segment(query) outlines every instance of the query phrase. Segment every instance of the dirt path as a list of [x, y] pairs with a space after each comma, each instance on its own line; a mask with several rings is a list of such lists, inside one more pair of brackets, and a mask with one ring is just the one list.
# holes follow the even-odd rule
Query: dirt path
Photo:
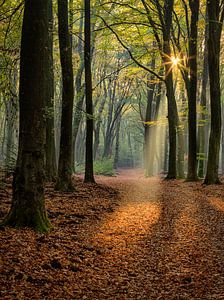
[[[47, 237], [37, 236], [32, 233], [25, 231], [26, 237], [29, 237], [28, 247], [32, 253], [32, 264], [35, 258], [41, 265], [37, 275], [27, 275], [27, 268], [23, 270], [21, 265], [17, 262], [15, 266], [20, 269], [21, 278], [9, 276], [9, 283], [17, 285], [17, 289], [13, 295], [9, 293], [10, 285], [5, 290], [4, 295], [9, 294], [1, 299], [109, 299], [113, 300], [120, 299], [162, 299], [166, 300], [177, 299], [224, 299], [224, 186], [205, 187], [198, 183], [188, 183], [181, 181], [164, 181], [158, 178], [146, 179], [140, 171], [128, 170], [121, 172], [119, 176], [112, 178], [98, 177], [98, 182], [119, 190], [121, 199], [119, 203], [109, 199], [102, 201], [106, 196], [101, 191], [97, 199], [79, 203], [78, 211], [82, 210], [78, 218], [84, 218], [82, 222], [75, 224], [71, 216], [77, 216], [69, 203], [69, 212], [64, 208], [67, 199], [63, 202], [60, 197], [60, 207], [54, 203], [55, 213], [59, 211], [55, 223], [56, 229]], [[25, 257], [25, 245], [21, 241], [24, 236], [17, 232], [11, 246], [17, 247], [16, 240], [20, 240], [20, 254]], [[11, 231], [7, 229], [1, 243], [9, 240]], [[6, 253], [7, 246], [2, 252], [12, 258], [11, 247]], [[29, 270], [34, 273], [38, 266], [32, 265]], [[7, 261], [6, 268], [13, 263]], [[56, 258], [52, 265], [52, 255]]]
[[[133, 171], [121, 173], [119, 177], [111, 180], [110, 184], [122, 191], [122, 203], [96, 230], [96, 234], [92, 239], [93, 245], [100, 247], [102, 254], [100, 258], [92, 262], [93, 267], [88, 274], [88, 278], [91, 282], [91, 287], [86, 298], [105, 299], [219, 299], [224, 299], [224, 203], [216, 194], [216, 189], [203, 188], [200, 184], [193, 184], [175, 181], [171, 182], [164, 182], [157, 178], [146, 179], [140, 174]], [[223, 189], [218, 186], [219, 192], [223, 193]], [[210, 190], [211, 196], [207, 195]]]

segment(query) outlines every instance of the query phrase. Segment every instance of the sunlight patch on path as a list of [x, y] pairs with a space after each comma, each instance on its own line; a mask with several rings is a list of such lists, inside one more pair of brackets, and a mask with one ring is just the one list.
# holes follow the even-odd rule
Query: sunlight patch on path
[[224, 212], [224, 202], [219, 198], [215, 198], [213, 197], [209, 199], [209, 201], [211, 204], [213, 206], [220, 211]]
[[126, 184], [123, 180], [121, 188], [122, 192], [122, 201], [120, 206], [112, 213], [108, 219], [104, 221], [100, 227], [98, 232], [94, 238], [93, 243], [100, 245], [107, 251], [109, 250], [110, 252], [109, 256], [114, 259], [114, 254], [117, 257], [129, 254], [133, 251], [137, 244], [147, 236], [149, 236], [153, 226], [157, 223], [160, 217], [161, 210], [160, 205], [157, 201], [157, 195], [160, 183], [159, 179], [146, 179], [139, 181], [134, 181], [130, 185], [130, 177]]
[[138, 203], [133, 204], [128, 204], [122, 207], [115, 212], [111, 218], [102, 225], [100, 229], [100, 232], [96, 235], [95, 240], [106, 248], [110, 249], [111, 247], [120, 251], [126, 251], [129, 247], [131, 251], [132, 246], [145, 236], [149, 234], [151, 227], [158, 221], [160, 214], [160, 209], [158, 205], [153, 203]]

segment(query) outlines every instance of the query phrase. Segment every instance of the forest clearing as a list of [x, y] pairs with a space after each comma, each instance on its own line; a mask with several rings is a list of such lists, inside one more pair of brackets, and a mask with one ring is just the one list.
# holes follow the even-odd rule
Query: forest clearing
[[[122, 170], [118, 176], [114, 177], [97, 176], [98, 185], [84, 184], [76, 177], [77, 192], [60, 194], [52, 190], [51, 186], [47, 187], [46, 200], [47, 211], [54, 229], [47, 235], [39, 234], [27, 229], [20, 231], [8, 228], [0, 232], [2, 267], [0, 278], [1, 299], [138, 299], [162, 299], [166, 300], [177, 299], [224, 299], [224, 201], [224, 186], [204, 186], [201, 182], [191, 183], [175, 180], [169, 181], [158, 178], [145, 178], [141, 170]], [[7, 193], [2, 190], [0, 191], [4, 201], [1, 217], [5, 215], [9, 207], [10, 190], [6, 188]]]

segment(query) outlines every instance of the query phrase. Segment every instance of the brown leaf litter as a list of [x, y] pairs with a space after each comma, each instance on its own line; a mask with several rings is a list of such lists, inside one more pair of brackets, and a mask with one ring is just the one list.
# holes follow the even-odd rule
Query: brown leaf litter
[[[224, 299], [224, 185], [203, 186], [201, 182], [191, 183], [178, 180], [167, 181], [157, 178], [144, 178], [140, 171], [124, 170], [116, 177], [97, 176], [98, 185], [84, 184], [76, 177], [76, 191], [72, 193], [61, 193], [53, 191], [53, 186], [47, 185], [46, 204], [49, 217], [54, 229], [46, 235], [36, 233], [29, 229], [17, 230], [8, 227], [0, 231], [1, 266], [0, 283], [0, 299], [112, 299], [150, 299], [170, 300], [179, 299]], [[0, 217], [3, 218], [10, 206], [11, 188], [7, 182], [5, 186], [0, 186]]]

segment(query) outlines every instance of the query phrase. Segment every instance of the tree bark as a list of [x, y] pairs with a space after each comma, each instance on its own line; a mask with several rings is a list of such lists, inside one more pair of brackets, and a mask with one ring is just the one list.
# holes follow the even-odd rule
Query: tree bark
[[76, 158], [75, 159], [76, 153], [76, 142], [79, 129], [83, 114], [84, 93], [84, 89], [82, 83], [82, 77], [84, 69], [83, 47], [82, 39], [83, 21], [83, 14], [82, 12], [80, 16], [79, 33], [79, 38], [78, 42], [77, 51], [79, 56], [79, 60], [80, 60], [78, 69], [76, 75], [75, 82], [76, 96], [75, 109], [73, 121], [73, 141], [72, 152], [73, 150], [72, 159], [72, 164], [73, 168], [75, 168], [75, 164]]
[[104, 85], [104, 91], [103, 98], [100, 104], [98, 111], [97, 121], [95, 123], [95, 127], [94, 134], [95, 132], [94, 149], [94, 159], [97, 159], [98, 157], [98, 152], [100, 140], [100, 129], [102, 121], [102, 113], [105, 106], [106, 101], [107, 97], [107, 89], [105, 85], [105, 83], [103, 83]]
[[172, 21], [173, 5], [173, 0], [167, 0], [164, 4], [164, 10], [165, 18], [164, 16], [163, 37], [163, 51], [162, 56], [163, 62], [165, 66], [165, 82], [167, 95], [168, 107], [168, 117], [169, 139], [169, 153], [168, 170], [167, 179], [176, 179], [176, 160], [177, 148], [176, 150], [177, 140], [176, 133], [177, 127], [178, 115], [176, 102], [173, 83], [172, 64], [171, 58], [170, 39], [170, 33]]
[[206, 15], [206, 26], [205, 30], [204, 49], [203, 54], [204, 58], [203, 65], [202, 78], [201, 91], [201, 95], [200, 104], [202, 112], [200, 117], [201, 121], [201, 126], [199, 126], [198, 131], [198, 146], [199, 151], [198, 172], [198, 177], [203, 179], [204, 175], [205, 167], [206, 149], [205, 144], [207, 144], [206, 133], [207, 126], [206, 122], [207, 94], [208, 75], [208, 19]]
[[49, 230], [50, 224], [45, 211], [44, 192], [44, 174], [45, 166], [44, 161], [46, 130], [45, 118], [43, 113], [45, 105], [46, 85], [46, 73], [48, 54], [47, 56], [48, 38], [48, 24], [49, 0], [26, 0], [25, 5], [23, 21], [21, 47], [20, 76], [19, 102], [20, 108], [20, 123], [19, 150], [16, 168], [13, 180], [13, 192], [11, 209], [4, 222], [5, 225], [9, 225], [15, 227], [29, 227], [41, 232], [45, 232]]
[[54, 82], [53, 49], [53, 17], [52, 4], [52, 0], [49, 0], [49, 19], [48, 23], [49, 29], [49, 36], [48, 57], [47, 64], [48, 64], [46, 76], [47, 76], [46, 100], [45, 114], [46, 116], [46, 178], [48, 181], [52, 181], [56, 179], [57, 172], [56, 159], [55, 139], [54, 118]]
[[94, 183], [95, 182], [93, 170], [93, 125], [94, 127], [93, 120], [93, 114], [92, 91], [92, 85], [91, 62], [91, 31], [90, 4], [90, 0], [85, 0], [85, 30], [84, 28], [85, 36], [84, 51], [85, 73], [85, 86], [86, 108], [86, 142], [85, 165], [85, 175], [84, 182], [90, 182]]
[[72, 124], [73, 104], [74, 92], [73, 79], [72, 56], [72, 49], [71, 40], [69, 32], [68, 17], [68, 0], [58, 0], [58, 31], [59, 35], [60, 57], [62, 73], [63, 88], [62, 95], [62, 106], [61, 127], [60, 150], [59, 159], [58, 176], [56, 186], [56, 190], [67, 191], [71, 191], [74, 189], [72, 181]]
[[221, 101], [220, 78], [220, 53], [221, 35], [223, 23], [223, 18], [224, 14], [222, 10], [220, 13], [220, 8], [224, 9], [221, 5], [219, 0], [214, 0], [212, 1], [208, 0], [207, 3], [209, 23], [208, 53], [209, 72], [210, 86], [210, 94], [211, 116], [211, 128], [209, 142], [209, 149], [208, 158], [207, 171], [204, 183], [207, 184], [211, 184], [220, 183], [218, 175], [219, 161], [219, 157], [221, 134]]
[[[152, 124], [149, 123], [153, 120], [152, 115], [152, 105], [154, 97], [154, 92], [156, 83], [152, 80], [155, 80], [154, 76], [149, 76], [148, 74], [147, 89], [147, 102], [145, 119], [144, 128], [145, 129], [144, 134], [144, 155], [145, 175], [148, 176], [153, 176], [153, 161], [152, 157], [154, 154], [152, 150], [152, 143], [151, 139], [152, 135], [151, 134], [152, 128]], [[155, 69], [155, 57], [152, 57], [151, 67], [154, 72]]]
[[188, 110], [188, 119], [189, 137], [189, 141], [188, 146], [189, 144], [188, 155], [188, 168], [187, 181], [197, 181], [197, 114], [196, 110], [197, 94], [197, 49], [198, 25], [199, 4], [199, 0], [189, 0], [189, 2], [191, 13], [191, 20], [189, 42], [189, 73], [190, 77], [189, 84]]
[[120, 130], [121, 118], [121, 114], [120, 114], [117, 121], [116, 131], [116, 135], [115, 150], [114, 161], [113, 165], [115, 170], [119, 169], [118, 168], [119, 162], [119, 158], [120, 142]]

